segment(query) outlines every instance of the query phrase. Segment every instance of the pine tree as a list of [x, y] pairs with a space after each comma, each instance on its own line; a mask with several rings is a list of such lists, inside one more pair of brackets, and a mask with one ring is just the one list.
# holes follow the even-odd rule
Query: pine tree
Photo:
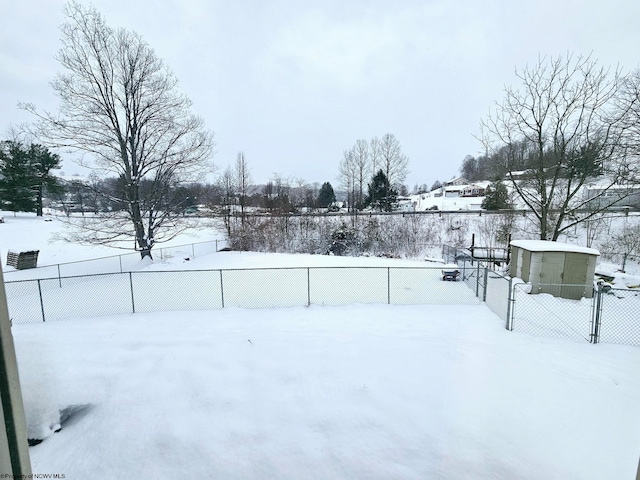
[[36, 193], [36, 212], [37, 216], [43, 216], [43, 196], [45, 191], [51, 194], [61, 193], [63, 188], [59, 181], [55, 176], [51, 175], [51, 170], [60, 168], [60, 157], [56, 154], [51, 153], [48, 149], [41, 145], [37, 144], [31, 144], [28, 153], [30, 164], [30, 174], [32, 175], [33, 187]]
[[317, 202], [318, 207], [322, 208], [326, 208], [330, 206], [336, 199], [334, 191], [332, 186], [329, 181], [322, 184], [319, 192]]
[[12, 211], [36, 212], [38, 216], [42, 216], [42, 201], [45, 190], [54, 193], [59, 193], [62, 188], [57, 178], [51, 175], [51, 169], [60, 168], [60, 158], [41, 145], [31, 144], [27, 149], [21, 142], [3, 141], [0, 150], [0, 206], [4, 209]]
[[480, 207], [486, 210], [497, 210], [510, 208], [509, 195], [506, 187], [501, 180], [496, 180], [490, 184], [487, 188], [485, 197]]
[[393, 207], [396, 201], [397, 194], [396, 190], [391, 187], [389, 180], [383, 171], [384, 170], [379, 170], [368, 185], [368, 195], [366, 201], [367, 205], [379, 210], [388, 212], [393, 210]]
[[27, 151], [25, 151], [20, 143], [9, 141], [4, 141], [0, 150], [0, 207], [5, 210], [16, 212], [20, 211], [27, 212], [33, 212], [36, 208], [36, 198], [32, 180], [29, 170], [30, 164]]

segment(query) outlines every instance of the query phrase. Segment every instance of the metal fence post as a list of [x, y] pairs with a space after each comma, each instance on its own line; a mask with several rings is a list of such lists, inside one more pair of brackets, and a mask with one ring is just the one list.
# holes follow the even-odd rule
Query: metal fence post
[[221, 300], [222, 308], [226, 307], [225, 306], [224, 299], [223, 277], [223, 271], [221, 270], [219, 270], [220, 274], [220, 284], [221, 296]]
[[132, 276], [132, 272], [129, 272], [130, 287], [131, 297], [132, 309], [132, 313], [136, 313], [135, 308], [134, 292], [133, 287]]
[[119, 261], [120, 269], [120, 273], [122, 273], [123, 272], [122, 267], [122, 255], [119, 255]]
[[512, 298], [513, 296], [513, 291], [514, 291], [512, 278], [509, 278], [508, 294], [507, 311], [506, 330], [512, 331], [513, 327], [512, 320], [512, 314], [513, 310], [512, 303], [516, 299]]
[[480, 263], [478, 260], [477, 264], [476, 279], [476, 289], [475, 294], [477, 298], [479, 297], [479, 293], [480, 275]]
[[486, 265], [484, 268], [484, 283], [483, 298], [483, 302], [486, 302], [487, 293], [488, 283], [488, 273], [489, 269]]
[[59, 287], [62, 288], [61, 281], [60, 264], [57, 264], [58, 277], [59, 283]]
[[387, 267], [387, 291], [388, 295], [387, 296], [388, 304], [391, 304], [390, 291], [390, 267]]
[[192, 250], [192, 257], [196, 258], [195, 257], [195, 252], [194, 245], [193, 243], [191, 244]]
[[37, 281], [39, 295], [41, 310], [42, 318], [44, 324], [45, 321], [45, 312], [43, 303], [43, 299], [41, 287], [41, 281], [39, 278]]
[[310, 298], [310, 269], [311, 268], [307, 267], [307, 295], [308, 299], [307, 306], [309, 306], [311, 305]]
[[596, 303], [594, 315], [594, 320], [592, 330], [591, 339], [591, 343], [596, 344], [599, 342], [600, 328], [601, 317], [602, 299], [603, 288], [602, 287], [602, 283], [598, 283], [596, 291]]

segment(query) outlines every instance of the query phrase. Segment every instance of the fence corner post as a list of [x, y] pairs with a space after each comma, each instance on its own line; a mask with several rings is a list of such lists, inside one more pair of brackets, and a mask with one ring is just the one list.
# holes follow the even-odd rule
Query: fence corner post
[[602, 295], [604, 290], [602, 282], [598, 282], [595, 291], [596, 296], [595, 309], [593, 317], [594, 318], [593, 322], [591, 338], [591, 343], [595, 344], [599, 343], [600, 329], [601, 318], [602, 302]]
[[489, 269], [488, 266], [485, 266], [484, 269], [484, 282], [483, 297], [482, 301], [485, 302], [486, 302], [487, 293], [488, 285], [488, 273]]
[[512, 332], [513, 328], [513, 308], [512, 304], [514, 301], [513, 295], [514, 293], [513, 279], [509, 278], [508, 293], [507, 306], [507, 310], [506, 329]]

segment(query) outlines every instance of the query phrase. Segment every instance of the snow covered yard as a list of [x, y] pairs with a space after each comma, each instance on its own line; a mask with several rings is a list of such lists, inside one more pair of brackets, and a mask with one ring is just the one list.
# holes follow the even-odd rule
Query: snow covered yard
[[252, 310], [232, 309], [203, 312], [164, 312], [13, 326], [30, 428], [41, 426], [51, 408], [78, 407], [79, 413], [63, 425], [63, 429], [30, 450], [34, 472], [66, 474], [66, 478], [156, 478], [169, 475], [208, 478], [307, 478], [578, 479], [633, 478], [640, 449], [640, 381], [640, 348], [583, 344], [532, 337], [504, 330], [504, 324], [483, 305], [415, 306], [357, 305], [350, 306]]
[[[34, 473], [59, 473], [70, 479], [154, 478], [173, 475], [208, 478], [244, 478], [567, 479], [634, 478], [640, 451], [640, 348], [535, 337], [505, 330], [503, 322], [484, 305], [361, 305], [252, 309], [229, 308], [206, 311], [168, 311], [91, 317], [102, 305], [113, 304], [113, 285], [82, 284], [67, 301], [78, 305], [77, 319], [13, 326], [30, 434], [49, 437], [30, 449]], [[206, 273], [161, 271], [165, 270], [306, 267], [423, 267], [427, 263], [408, 260], [227, 252], [193, 258], [189, 250], [136, 267], [140, 274], [190, 279]], [[59, 223], [17, 216], [4, 225], [0, 235], [0, 251], [17, 246], [41, 249], [43, 264], [108, 255], [105, 247], [81, 247], [50, 241]], [[157, 286], [143, 291], [156, 306], [186, 299], [194, 290], [186, 281], [163, 292]], [[444, 298], [475, 297], [463, 282], [442, 282], [433, 277]], [[345, 284], [329, 279], [323, 283], [338, 292], [356, 292], [360, 284], [345, 277]], [[177, 239], [175, 244], [214, 239], [218, 232], [202, 229], [193, 237]], [[504, 281], [490, 279], [491, 292], [503, 293]], [[415, 283], [400, 286], [395, 295], [416, 292]], [[50, 427], [61, 421], [63, 430], [52, 435]]]

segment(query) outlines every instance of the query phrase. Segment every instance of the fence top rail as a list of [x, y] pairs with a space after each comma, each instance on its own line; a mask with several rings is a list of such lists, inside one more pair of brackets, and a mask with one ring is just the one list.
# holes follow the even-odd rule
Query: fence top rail
[[[488, 268], [488, 272], [490, 276], [490, 278], [501, 278], [508, 281], [511, 280], [511, 277], [502, 274], [493, 270], [489, 269]], [[489, 267], [484, 267], [487, 268]]]
[[[523, 288], [527, 286], [533, 286], [531, 285], [540, 286], [565, 287], [581, 287], [583, 288], [589, 286], [589, 285], [585, 283], [577, 284], [550, 283], [532, 282], [520, 282], [518, 283], [514, 283], [514, 287]], [[594, 287], [595, 289], [595, 284]]]
[[167, 273], [221, 272], [248, 271], [267, 271], [298, 270], [302, 271], [309, 270], [408, 270], [423, 270], [427, 271], [436, 270], [442, 270], [444, 264], [435, 266], [336, 266], [282, 267], [233, 268], [209, 269], [171, 270], [150, 270], [89, 274], [83, 275], [61, 276], [50, 277], [34, 279], [10, 280], [3, 283], [7, 284], [13, 284], [40, 281], [56, 281], [72, 279], [110, 276], [117, 275]]
[[101, 277], [119, 275], [128, 275], [131, 273], [138, 273], [136, 272], [113, 272], [109, 273], [97, 273], [93, 274], [77, 275], [69, 276], [36, 278], [30, 279], [14, 280], [4, 281], [5, 284], [14, 284], [41, 281], [39, 282], [50, 281], [54, 281], [57, 283], [62, 280], [67, 279], [88, 278], [97, 277]]
[[611, 287], [610, 288], [608, 284], [602, 284], [603, 287], [605, 287], [604, 290], [605, 293], [610, 292], [623, 292], [638, 295], [640, 295], [640, 289], [636, 288], [621, 288]]
[[279, 270], [345, 270], [349, 269], [353, 270], [357, 269], [374, 270], [385, 270], [389, 269], [394, 270], [442, 270], [445, 264], [439, 264], [431, 266], [300, 266], [278, 267], [234, 268], [209, 269], [187, 270], [155, 270], [137, 271], [131, 273], [140, 273], [142, 274], [160, 272], [164, 273], [179, 272], [225, 271], [246, 271]]

